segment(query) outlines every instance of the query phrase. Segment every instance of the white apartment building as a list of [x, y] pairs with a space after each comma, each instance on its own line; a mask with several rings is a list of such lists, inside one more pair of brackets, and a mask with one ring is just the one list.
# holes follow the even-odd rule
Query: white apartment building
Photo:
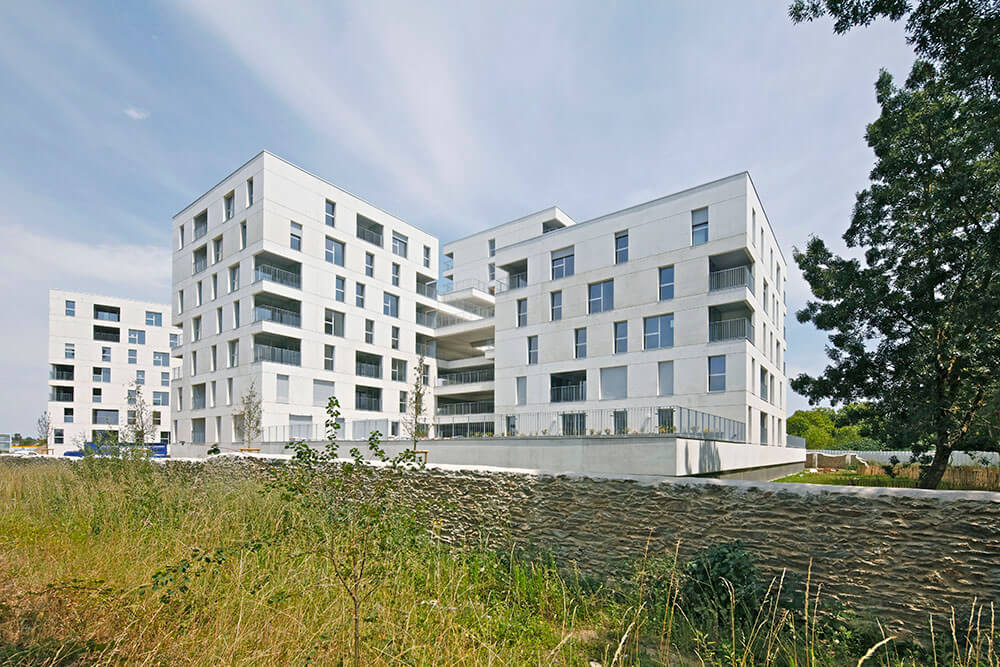
[[60, 290], [49, 290], [49, 392], [48, 411], [51, 427], [48, 445], [56, 455], [80, 448], [83, 443], [98, 441], [103, 434], [121, 432], [133, 415], [128, 393], [138, 384], [150, 410], [155, 433], [150, 442], [168, 443], [170, 438], [171, 344], [179, 333], [169, 325], [170, 305]]
[[324, 437], [327, 397], [335, 395], [340, 399], [345, 438], [364, 438], [376, 428], [387, 437], [398, 436], [420, 354], [427, 356], [425, 373], [428, 382], [436, 374], [432, 322], [426, 314], [435, 307], [433, 285], [437, 277], [439, 248], [436, 238], [267, 152], [260, 153], [174, 217], [173, 288], [173, 323], [183, 330], [181, 344], [173, 350], [182, 367], [173, 385], [174, 433], [178, 443], [216, 443], [230, 447], [243, 440], [233, 414], [252, 382], [262, 402], [263, 440], [279, 442], [291, 437], [317, 439]]
[[[496, 315], [436, 329], [439, 353], [438, 433], [463, 435], [478, 432], [579, 435], [707, 431], [750, 443], [785, 445], [785, 285], [787, 267], [748, 173], [742, 173], [578, 224], [557, 208], [551, 208], [444, 245], [444, 279], [455, 286], [441, 298], [459, 306], [474, 304]], [[457, 342], [491, 338], [495, 346], [480, 356], [448, 355]], [[724, 418], [721, 426], [704, 415]]]
[[323, 438], [326, 398], [336, 394], [341, 404], [345, 439], [363, 439], [375, 428], [388, 437], [404, 435], [401, 424], [419, 355], [424, 352], [434, 437], [678, 433], [739, 442], [784, 444], [785, 394], [784, 284], [787, 268], [748, 173], [741, 173], [580, 224], [554, 207], [445, 245], [439, 281], [439, 240], [267, 152], [263, 151], [174, 217], [173, 324], [184, 330], [180, 344], [172, 350], [182, 367], [172, 386], [173, 431], [176, 442], [234, 447], [241, 439], [233, 413], [252, 381], [262, 397], [264, 442]]

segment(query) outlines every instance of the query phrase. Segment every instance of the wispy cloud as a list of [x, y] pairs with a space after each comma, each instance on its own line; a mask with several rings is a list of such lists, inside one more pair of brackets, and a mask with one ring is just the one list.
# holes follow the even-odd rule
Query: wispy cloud
[[148, 111], [132, 106], [128, 106], [123, 111], [125, 115], [134, 120], [144, 120], [149, 118], [150, 114]]

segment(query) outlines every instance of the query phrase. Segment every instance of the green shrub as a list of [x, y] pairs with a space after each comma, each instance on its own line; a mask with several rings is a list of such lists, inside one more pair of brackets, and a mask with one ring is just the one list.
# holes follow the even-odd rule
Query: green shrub
[[737, 627], [745, 627], [753, 622], [764, 596], [765, 589], [752, 554], [739, 542], [714, 545], [702, 551], [685, 565], [681, 596], [685, 612], [693, 623], [704, 628], [728, 628], [732, 619]]
[[860, 437], [855, 439], [844, 442], [838, 445], [838, 449], [861, 451], [879, 451], [885, 448], [882, 443], [871, 438]]

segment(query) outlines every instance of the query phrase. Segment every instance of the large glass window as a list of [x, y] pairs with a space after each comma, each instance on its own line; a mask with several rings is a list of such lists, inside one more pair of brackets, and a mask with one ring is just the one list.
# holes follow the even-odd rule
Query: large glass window
[[399, 317], [399, 296], [385, 292], [384, 295], [384, 299], [383, 310], [384, 314], [393, 317]]
[[570, 247], [555, 251], [552, 251], [551, 255], [552, 279], [556, 279], [574, 275], [574, 248]]
[[607, 280], [597, 283], [593, 283], [588, 286], [588, 312], [592, 314], [612, 310], [614, 307], [614, 297], [613, 280]]
[[146, 311], [145, 316], [145, 322], [147, 326], [154, 326], [158, 327], [162, 326], [162, 313], [153, 311]]
[[662, 315], [644, 318], [644, 349], [648, 350], [669, 347], [673, 347], [673, 314]]
[[674, 266], [668, 266], [659, 268], [659, 300], [668, 300], [674, 297]]
[[712, 356], [708, 358], [708, 388], [710, 392], [722, 392], [726, 390], [726, 359], [724, 355]]
[[153, 352], [153, 366], [160, 366], [167, 367], [170, 365], [169, 356], [169, 352]]
[[128, 334], [128, 340], [129, 344], [145, 344], [145, 330], [129, 329]]
[[325, 334], [344, 337], [344, 313], [329, 309], [325, 309]]
[[393, 232], [392, 237], [392, 252], [397, 255], [406, 258], [408, 251], [408, 237], [397, 232]]
[[330, 237], [326, 237], [325, 256], [325, 260], [330, 263], [340, 266], [344, 266], [345, 247], [344, 243]]

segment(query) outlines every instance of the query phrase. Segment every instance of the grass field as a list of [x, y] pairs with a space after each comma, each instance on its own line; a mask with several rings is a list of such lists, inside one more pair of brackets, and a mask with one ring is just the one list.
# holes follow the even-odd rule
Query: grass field
[[[810, 472], [806, 470], [775, 480], [786, 483], [808, 483], [813, 484], [901, 488], [918, 488], [917, 466], [896, 466], [894, 476], [887, 475], [881, 466], [867, 466], [860, 469]], [[1000, 491], [1000, 472], [994, 467], [964, 466], [948, 468], [937, 490], [969, 490]]]
[[[164, 467], [146, 461], [95, 460], [0, 465], [0, 664], [310, 664], [503, 665], [722, 664], [827, 665], [853, 664], [881, 639], [834, 617], [817, 622], [816, 612], [789, 591], [773, 595], [762, 581], [748, 610], [729, 596], [717, 572], [750, 580], [751, 568], [733, 570], [733, 551], [725, 551], [725, 567], [708, 577], [695, 565], [674, 565], [670, 554], [651, 554], [636, 566], [636, 574], [616, 585], [597, 585], [555, 568], [478, 546], [448, 547], [434, 537], [434, 526], [396, 511], [373, 532], [357, 532], [355, 518], [329, 524], [320, 514], [310, 515], [284, 485], [196, 468]], [[889, 642], [877, 648], [867, 664], [924, 664], [930, 655], [913, 645]], [[977, 663], [943, 641], [935, 646], [940, 664], [997, 664], [991, 644], [978, 634]], [[373, 558], [361, 561], [364, 584], [352, 589], [341, 578], [361, 553]]]

